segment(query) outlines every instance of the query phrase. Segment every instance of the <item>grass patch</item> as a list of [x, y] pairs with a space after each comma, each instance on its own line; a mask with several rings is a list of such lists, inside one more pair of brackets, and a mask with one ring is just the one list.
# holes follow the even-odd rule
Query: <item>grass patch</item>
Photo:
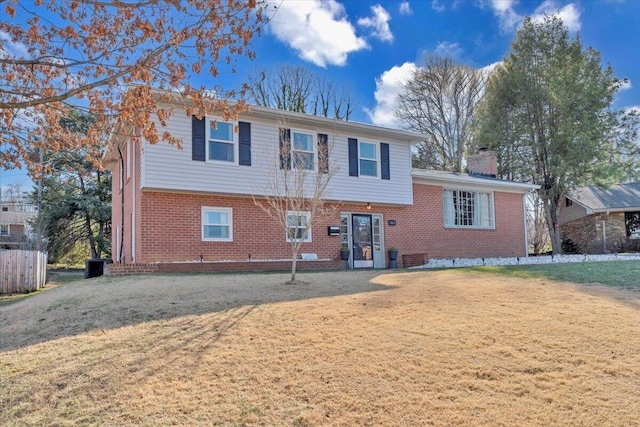
[[378, 425], [537, 426], [640, 426], [637, 398], [640, 375], [640, 294], [615, 288], [572, 286], [550, 280], [526, 280], [464, 269], [438, 271], [325, 273], [299, 275], [310, 286], [286, 286], [287, 275], [222, 275], [129, 277], [95, 280], [66, 285], [0, 310], [0, 425], [115, 425], [326, 426]]
[[495, 273], [508, 276], [522, 278], [544, 278], [557, 281], [567, 281], [584, 284], [598, 284], [629, 289], [640, 289], [640, 261], [611, 261], [609, 262], [594, 262], [516, 266], [492, 266], [474, 267], [470, 270], [484, 272]]
[[50, 270], [47, 274], [47, 282], [45, 287], [33, 292], [14, 294], [7, 294], [9, 295], [0, 294], [0, 308], [12, 304], [13, 304], [33, 296], [61, 285], [78, 281], [84, 279], [84, 271], [72, 270]]
[[51, 283], [52, 284], [60, 285], [64, 284], [78, 281], [84, 279], [84, 270], [78, 270], [56, 271], [48, 271], [47, 285]]

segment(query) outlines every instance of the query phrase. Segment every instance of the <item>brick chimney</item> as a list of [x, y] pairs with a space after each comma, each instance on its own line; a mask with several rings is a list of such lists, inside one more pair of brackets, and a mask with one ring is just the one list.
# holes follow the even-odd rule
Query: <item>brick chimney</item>
[[497, 176], [497, 156], [495, 152], [484, 148], [479, 148], [476, 155], [467, 156], [467, 168], [470, 175], [489, 177], [496, 178]]

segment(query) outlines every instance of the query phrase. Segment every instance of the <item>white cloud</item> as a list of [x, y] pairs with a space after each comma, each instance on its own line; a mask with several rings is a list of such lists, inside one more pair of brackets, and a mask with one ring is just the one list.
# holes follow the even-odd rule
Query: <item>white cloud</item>
[[516, 0], [491, 0], [491, 8], [493, 9], [494, 15], [498, 18], [500, 27], [501, 30], [506, 33], [513, 31], [520, 23], [523, 18], [515, 12], [514, 7]]
[[460, 47], [459, 43], [453, 43], [444, 41], [446, 42], [440, 42], [435, 49], [434, 54], [447, 57], [458, 58], [463, 54], [464, 50]]
[[0, 31], [0, 41], [3, 43], [0, 43], [0, 58], [29, 58], [27, 46], [20, 42], [13, 42], [10, 34], [4, 31]]
[[269, 27], [274, 36], [297, 51], [298, 55], [303, 59], [321, 67], [332, 65], [342, 66], [346, 64], [348, 54], [357, 51], [368, 48], [367, 42], [362, 38], [357, 36], [353, 25], [349, 22], [343, 5], [334, 0], [298, 0], [294, 1], [279, 1], [271, 3], [278, 7], [271, 19]]
[[561, 8], [557, 4], [554, 0], [545, 0], [535, 11], [531, 18], [535, 22], [541, 22], [544, 18], [545, 15], [554, 16], [560, 18], [570, 31], [574, 32], [581, 30], [580, 13], [578, 8], [575, 4], [571, 3]]
[[480, 67], [480, 72], [482, 72], [488, 75], [492, 74], [497, 68], [503, 65], [503, 61], [499, 61], [488, 65], [481, 68]]
[[411, 15], [414, 13], [413, 12], [410, 5], [408, 1], [404, 0], [406, 1], [402, 1], [399, 6], [399, 13], [403, 15]]
[[[531, 18], [535, 22], [541, 22], [546, 15], [559, 17], [571, 32], [579, 31], [581, 27], [580, 16], [580, 11], [574, 3], [570, 3], [561, 8], [555, 0], [546, 0], [536, 8]], [[500, 29], [505, 33], [509, 33], [515, 30], [521, 23], [523, 16], [519, 14], [514, 10], [518, 0], [490, 0], [490, 6], [499, 21]]]
[[394, 112], [396, 108], [396, 98], [403, 88], [404, 84], [411, 78], [416, 69], [416, 65], [411, 62], [405, 62], [403, 65], [394, 67], [382, 73], [380, 77], [376, 79], [376, 89], [374, 95], [376, 101], [376, 105], [373, 110], [366, 108], [364, 109], [372, 123], [382, 126], [393, 127], [398, 127], [398, 123], [394, 116]]
[[619, 91], [631, 89], [633, 87], [630, 80], [627, 78], [620, 80], [620, 84]]
[[444, 5], [441, 2], [440, 4], [440, 0], [432, 0], [431, 5], [432, 9], [436, 10], [438, 12], [443, 12], [445, 9]]
[[640, 105], [635, 105], [637, 106], [633, 106], [625, 107], [624, 110], [627, 113], [634, 113], [638, 115], [640, 115]]
[[357, 20], [358, 25], [365, 27], [372, 28], [372, 36], [384, 41], [392, 42], [394, 37], [390, 30], [388, 22], [391, 18], [388, 12], [380, 5], [376, 4], [370, 8], [374, 16], [365, 18], [361, 18]]

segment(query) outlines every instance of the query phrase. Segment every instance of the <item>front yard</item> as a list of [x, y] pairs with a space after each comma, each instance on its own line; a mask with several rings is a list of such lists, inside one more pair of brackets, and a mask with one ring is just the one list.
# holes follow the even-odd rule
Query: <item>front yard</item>
[[366, 425], [615, 426], [640, 425], [640, 294], [638, 290], [555, 282], [544, 276], [517, 277], [467, 270], [445, 270], [390, 273], [372, 271], [301, 274], [299, 278], [312, 284], [293, 287], [286, 286], [287, 274], [135, 277], [114, 279], [104, 278], [68, 283], [0, 308], [0, 425], [265, 425], [269, 426]]

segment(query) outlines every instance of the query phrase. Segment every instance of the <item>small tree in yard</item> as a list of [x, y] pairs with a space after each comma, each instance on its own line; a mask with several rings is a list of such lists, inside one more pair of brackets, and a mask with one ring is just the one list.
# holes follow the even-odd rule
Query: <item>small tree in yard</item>
[[[292, 259], [290, 284], [297, 284], [296, 277], [297, 258], [303, 244], [307, 239], [313, 225], [323, 218], [335, 213], [337, 206], [326, 204], [327, 188], [330, 181], [338, 170], [329, 166], [329, 150], [328, 135], [317, 134], [317, 143], [312, 133], [294, 132], [282, 126], [279, 133], [279, 153], [275, 156], [265, 156], [273, 160], [267, 169], [263, 191], [265, 197], [253, 195], [254, 203], [282, 227], [290, 243]], [[314, 152], [313, 143], [317, 145], [317, 151]]]

